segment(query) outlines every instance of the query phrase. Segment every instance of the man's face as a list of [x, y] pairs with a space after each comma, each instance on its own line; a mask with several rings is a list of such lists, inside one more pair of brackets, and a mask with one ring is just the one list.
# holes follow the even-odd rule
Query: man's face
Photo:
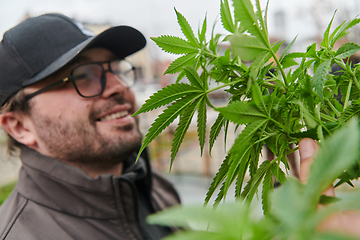
[[[136, 110], [134, 93], [122, 84], [116, 78], [111, 72], [106, 72], [106, 78], [107, 82], [104, 92], [99, 96], [91, 98], [83, 98], [76, 91], [72, 83], [67, 83], [63, 85], [44, 92], [29, 100], [30, 108], [30, 119], [35, 130], [39, 152], [65, 162], [83, 163], [116, 164], [121, 162], [130, 154], [138, 149], [141, 143], [141, 135], [138, 129], [137, 118], [130, 117]], [[117, 59], [110, 51], [100, 48], [94, 48], [86, 51], [80, 55], [79, 60], [72, 65], [62, 71], [46, 80], [25, 89], [25, 94], [30, 94], [53, 82], [70, 75], [71, 70], [79, 64], [94, 62], [102, 62]], [[103, 68], [107, 68], [106, 64]]]

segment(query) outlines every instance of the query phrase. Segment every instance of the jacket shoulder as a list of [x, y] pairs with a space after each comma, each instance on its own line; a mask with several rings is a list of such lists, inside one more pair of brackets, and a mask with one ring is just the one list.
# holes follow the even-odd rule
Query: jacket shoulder
[[1, 205], [0, 210], [0, 240], [7, 239], [9, 239], [6, 237], [10, 234], [9, 233], [18, 219], [25, 207], [27, 203], [26, 199], [20, 196], [16, 190], [14, 190], [3, 204]]
[[0, 240], [15, 240], [22, 239], [31, 240], [54, 239], [72, 239], [69, 234], [62, 229], [54, 219], [54, 216], [51, 214], [52, 210], [33, 202], [23, 197], [15, 190], [4, 203], [0, 208]]
[[180, 198], [172, 183], [168, 180], [155, 168], [151, 168], [152, 172], [152, 180], [153, 184], [152, 191], [152, 195], [155, 201], [158, 208], [156, 211], [159, 211], [172, 206], [180, 204]]

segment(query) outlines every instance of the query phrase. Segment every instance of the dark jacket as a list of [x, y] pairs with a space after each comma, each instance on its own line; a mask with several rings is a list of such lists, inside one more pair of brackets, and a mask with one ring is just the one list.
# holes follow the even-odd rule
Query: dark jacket
[[95, 179], [91, 178], [81, 170], [48, 157], [44, 156], [33, 150], [23, 146], [21, 157], [23, 164], [16, 187], [5, 203], [0, 207], [0, 239], [34, 240], [47, 239], [55, 240], [62, 239], [94, 239], [98, 240], [111, 239], [158, 239], [172, 232], [169, 228], [146, 224], [144, 219], [148, 214], [179, 203], [179, 198], [172, 185], [157, 173], [150, 170], [148, 159], [141, 158], [135, 165], [135, 155], [124, 163], [124, 172], [119, 178], [108, 174], [101, 175]]

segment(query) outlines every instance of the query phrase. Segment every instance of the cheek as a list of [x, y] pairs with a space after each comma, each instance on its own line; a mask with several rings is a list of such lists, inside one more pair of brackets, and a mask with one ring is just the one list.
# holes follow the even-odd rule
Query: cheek
[[135, 100], [135, 95], [132, 90], [129, 90], [127, 94], [127, 98], [126, 96], [127, 99], [132, 105], [135, 110], [137, 109], [136, 98]]
[[53, 94], [50, 99], [46, 96], [36, 96], [40, 98], [32, 99], [37, 101], [33, 104], [34, 108], [33, 109], [39, 113], [47, 116], [53, 119], [60, 120], [80, 119], [84, 118], [88, 118], [91, 107], [90, 103], [86, 103], [75, 98], [71, 98], [67, 96], [57, 96]]

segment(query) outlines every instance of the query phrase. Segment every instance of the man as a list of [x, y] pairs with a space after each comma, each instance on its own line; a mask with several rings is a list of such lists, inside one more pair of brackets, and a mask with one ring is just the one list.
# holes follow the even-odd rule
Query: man
[[58, 14], [45, 14], [25, 21], [6, 32], [0, 45], [0, 102], [2, 109], [0, 116], [0, 123], [10, 137], [10, 148], [19, 147], [21, 152], [20, 157], [23, 164], [16, 187], [10, 196], [0, 209], [0, 239], [159, 239], [171, 233], [173, 229], [148, 224], [144, 221], [147, 215], [179, 203], [179, 198], [171, 184], [150, 169], [149, 162], [146, 154], [135, 163], [136, 155], [141, 143], [141, 135], [138, 129], [137, 118], [131, 117], [136, 108], [134, 95], [130, 87], [135, 79], [133, 66], [123, 58], [142, 49], [146, 43], [144, 36], [136, 29], [126, 26], [113, 27], [95, 36], [81, 24], [65, 16]]

